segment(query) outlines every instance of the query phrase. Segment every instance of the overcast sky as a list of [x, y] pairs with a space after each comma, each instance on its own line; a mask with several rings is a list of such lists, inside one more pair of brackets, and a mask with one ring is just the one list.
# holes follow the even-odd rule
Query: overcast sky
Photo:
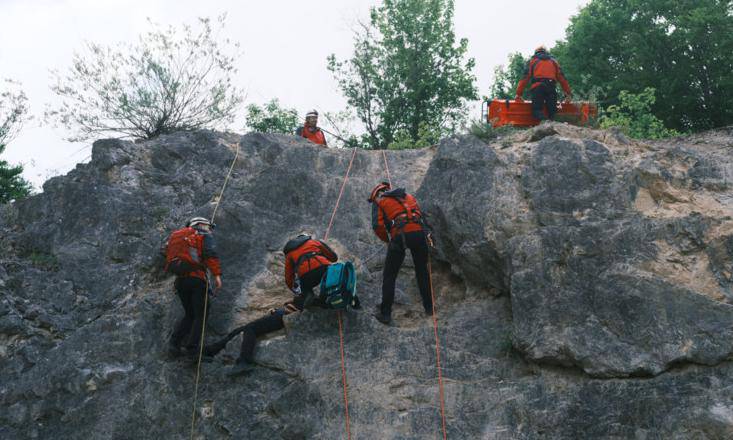
[[[333, 52], [342, 60], [352, 53], [352, 30], [357, 20], [367, 20], [370, 6], [381, 3], [375, 0], [254, 1], [128, 0], [0, 0], [0, 77], [21, 81], [35, 119], [25, 125], [22, 132], [6, 149], [3, 160], [26, 165], [24, 176], [38, 187], [49, 177], [72, 170], [76, 163], [88, 160], [91, 143], [72, 144], [62, 139], [69, 134], [62, 129], [43, 126], [42, 115], [45, 104], [56, 100], [49, 88], [49, 69], [66, 70], [74, 51], [80, 50], [85, 40], [107, 44], [135, 40], [139, 34], [149, 28], [147, 18], [165, 25], [194, 24], [197, 17], [227, 13], [226, 36], [240, 42], [243, 51], [236, 83], [247, 92], [247, 103], [262, 103], [276, 96], [285, 106], [297, 108], [300, 113], [316, 107], [319, 111], [343, 110], [346, 105], [326, 67], [326, 57]], [[488, 93], [494, 67], [505, 63], [509, 52], [520, 51], [528, 56], [538, 44], [551, 45], [563, 36], [569, 20], [587, 0], [557, 0], [550, 2], [520, 0], [482, 1], [456, 0], [455, 29], [457, 36], [469, 38], [469, 56], [476, 58], [477, 87], [481, 96]], [[230, 129], [241, 133], [244, 121], [241, 116]], [[477, 103], [472, 110], [472, 117], [479, 117], [480, 111]]]

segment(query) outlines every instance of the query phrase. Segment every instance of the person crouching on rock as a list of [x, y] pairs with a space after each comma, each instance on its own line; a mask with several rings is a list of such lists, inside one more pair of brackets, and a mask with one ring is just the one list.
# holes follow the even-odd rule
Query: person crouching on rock
[[283, 250], [285, 257], [285, 282], [289, 289], [294, 293], [295, 297], [292, 301], [286, 303], [282, 308], [270, 310], [270, 314], [232, 331], [226, 337], [212, 345], [206, 347], [205, 352], [209, 356], [214, 356], [225, 347], [229, 341], [241, 332], [243, 336], [240, 355], [232, 369], [226, 374], [233, 376], [245, 374], [253, 369], [254, 351], [257, 337], [276, 331], [284, 328], [283, 316], [296, 312], [301, 312], [304, 308], [314, 305], [319, 305], [319, 299], [315, 297], [313, 289], [319, 285], [329, 265], [338, 259], [337, 254], [323, 241], [313, 239], [309, 234], [301, 234], [287, 242]]
[[[214, 226], [207, 218], [197, 217], [190, 220], [186, 227], [173, 232], [166, 243], [166, 271], [176, 274], [175, 289], [185, 313], [184, 317], [179, 321], [172, 334], [169, 341], [169, 353], [174, 356], [180, 355], [182, 347], [187, 354], [193, 355], [198, 353], [204, 318], [205, 298], [208, 293], [214, 295], [216, 291], [222, 287], [220, 260], [216, 251], [212, 231]], [[215, 288], [208, 287], [208, 271], [214, 278]]]
[[387, 252], [383, 273], [382, 300], [378, 307], [375, 317], [380, 322], [388, 325], [391, 321], [391, 311], [394, 300], [396, 279], [405, 257], [406, 249], [410, 249], [415, 268], [416, 278], [424, 309], [426, 315], [432, 315], [433, 311], [432, 297], [430, 290], [428, 269], [429, 237], [425, 223], [417, 201], [414, 196], [405, 192], [403, 188], [392, 189], [388, 182], [380, 182], [372, 191], [368, 200], [372, 205], [372, 224], [374, 232], [381, 240], [388, 243]]

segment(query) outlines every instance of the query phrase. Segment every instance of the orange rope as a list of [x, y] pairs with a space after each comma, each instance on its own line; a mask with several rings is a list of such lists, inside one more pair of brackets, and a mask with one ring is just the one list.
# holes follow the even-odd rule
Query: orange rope
[[[432, 301], [432, 314], [434, 329], [435, 341], [436, 357], [439, 385], [439, 389], [440, 407], [442, 427], [443, 439], [447, 440], [447, 429], [445, 411], [445, 407], [444, 390], [440, 354], [440, 344], [438, 332], [438, 326], [437, 313], [435, 303], [435, 296], [433, 288], [431, 262], [428, 254], [428, 264], [429, 284]], [[384, 160], [385, 170], [391, 187], [391, 178], [385, 151], [382, 149], [382, 155]]]
[[438, 328], [437, 313], [435, 303], [435, 297], [433, 288], [430, 258], [428, 255], [428, 264], [429, 284], [432, 301], [432, 315], [434, 328], [437, 370], [438, 370], [439, 388], [441, 415], [443, 438], [445, 440], [447, 439], [446, 420], [445, 413], [444, 392], [441, 363], [440, 354], [440, 344], [438, 332]]
[[348, 179], [350, 171], [352, 167], [353, 161], [357, 151], [357, 147], [353, 147], [353, 151], [340, 191], [332, 214], [326, 231], [324, 235], [324, 241], [328, 238], [334, 219]]
[[[344, 406], [346, 424], [347, 440], [351, 440], [349, 411], [348, 400], [348, 387], [345, 364], [344, 347], [344, 335], [343, 333], [341, 311], [337, 312], [340, 342], [340, 354], [343, 390], [345, 407]], [[324, 236], [325, 241], [328, 237], [336, 214], [350, 173], [357, 150], [355, 146], [337, 199], [337, 200]]]
[[345, 367], [344, 346], [344, 339], [342, 325], [342, 320], [341, 311], [337, 312], [339, 328], [340, 344], [341, 367], [342, 371], [342, 382], [344, 395], [345, 409], [346, 424], [347, 438], [349, 440], [351, 439], [350, 428], [350, 422], [348, 402], [348, 387]]
[[386, 172], [389, 184], [390, 184], [390, 187], [392, 187], [392, 183], [389, 169], [387, 161], [386, 154], [384, 149], [381, 150], [384, 162]]

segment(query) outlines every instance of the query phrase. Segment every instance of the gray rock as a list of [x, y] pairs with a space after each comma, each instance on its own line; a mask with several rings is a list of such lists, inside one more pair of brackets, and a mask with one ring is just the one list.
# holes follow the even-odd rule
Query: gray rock
[[[731, 341], [733, 328], [733, 198], [730, 189], [732, 132], [726, 129], [667, 141], [637, 143], [618, 134], [547, 123], [490, 146], [470, 137], [447, 138], [434, 150], [387, 152], [393, 183], [416, 193], [434, 228], [433, 280], [437, 302], [449, 438], [472, 439], [725, 439], [733, 432]], [[213, 302], [207, 337], [213, 340], [290, 297], [282, 282], [282, 244], [302, 230], [324, 236], [352, 151], [324, 150], [296, 137], [256, 134], [201, 132], [175, 134], [140, 143], [109, 140], [94, 142], [92, 161], [46, 183], [43, 193], [0, 209], [0, 402], [0, 438], [189, 438], [196, 367], [188, 360], [167, 358], [164, 345], [181, 308], [172, 292], [172, 279], [162, 272], [158, 248], [166, 234], [194, 215], [210, 216], [224, 176], [239, 145], [240, 154], [216, 217], [216, 236], [223, 263], [225, 288]], [[441, 437], [433, 320], [422, 317], [411, 264], [406, 264], [399, 278], [393, 326], [381, 326], [369, 313], [380, 299], [383, 246], [370, 231], [369, 189], [386, 176], [381, 152], [359, 150], [328, 238], [342, 258], [356, 262], [364, 310], [343, 315], [352, 438], [417, 439]], [[326, 310], [309, 311], [287, 318], [287, 330], [270, 335], [258, 345], [256, 370], [235, 380], [225, 376], [239, 349], [237, 339], [212, 363], [203, 365], [196, 411], [198, 438], [344, 438], [343, 398], [337, 316]]]

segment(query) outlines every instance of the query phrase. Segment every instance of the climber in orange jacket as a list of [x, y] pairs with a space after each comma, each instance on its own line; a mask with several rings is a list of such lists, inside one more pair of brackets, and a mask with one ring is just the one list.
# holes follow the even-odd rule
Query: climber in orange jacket
[[296, 130], [296, 136], [303, 137], [316, 144], [327, 147], [327, 143], [323, 131], [317, 126], [318, 116], [318, 112], [315, 110], [311, 110], [306, 115], [304, 126], [300, 127]]
[[318, 300], [314, 296], [313, 289], [319, 285], [329, 265], [338, 260], [337, 254], [323, 241], [314, 239], [308, 234], [302, 233], [287, 242], [283, 249], [285, 256], [285, 271], [284, 276], [286, 285], [295, 295], [294, 299], [286, 303], [280, 308], [270, 310], [270, 314], [235, 329], [224, 338], [216, 343], [206, 346], [205, 351], [206, 356], [214, 356], [220, 351], [225, 348], [228, 342], [239, 334], [243, 335], [240, 355], [234, 366], [227, 374], [233, 377], [249, 373], [254, 369], [254, 354], [257, 338], [267, 334], [284, 328], [283, 316], [296, 312], [300, 312], [311, 304], [318, 304]]
[[566, 94], [566, 102], [570, 101], [572, 97], [572, 93], [569, 85], [557, 61], [547, 53], [545, 46], [539, 46], [535, 51], [534, 55], [528, 63], [524, 73], [524, 77], [518, 83], [515, 100], [519, 102], [523, 102], [522, 95], [528, 82], [531, 82], [530, 91], [532, 98], [532, 113], [535, 118], [539, 120], [546, 119], [542, 109], [547, 108], [548, 119], [553, 120], [557, 109], [557, 98], [556, 85], [558, 81]]
[[404, 260], [406, 250], [410, 249], [415, 269], [416, 278], [424, 310], [426, 315], [433, 315], [432, 296], [430, 290], [428, 268], [429, 240], [429, 232], [418, 203], [414, 196], [405, 192], [404, 188], [391, 189], [391, 185], [387, 182], [380, 182], [372, 191], [368, 200], [372, 205], [372, 226], [375, 233], [382, 241], [389, 243], [383, 271], [382, 299], [375, 316], [378, 321], [388, 325], [391, 321], [391, 311], [394, 299], [396, 278]]
[[[179, 356], [182, 348], [189, 356], [198, 353], [204, 317], [205, 299], [207, 294], [214, 295], [216, 291], [222, 287], [220, 261], [216, 251], [212, 233], [214, 226], [207, 218], [195, 217], [190, 220], [184, 228], [175, 231], [171, 234], [164, 247], [166, 256], [166, 270], [177, 275], [174, 286], [186, 314], [178, 323], [169, 340], [169, 353], [173, 356]], [[213, 277], [214, 286], [208, 286], [210, 273]]]

